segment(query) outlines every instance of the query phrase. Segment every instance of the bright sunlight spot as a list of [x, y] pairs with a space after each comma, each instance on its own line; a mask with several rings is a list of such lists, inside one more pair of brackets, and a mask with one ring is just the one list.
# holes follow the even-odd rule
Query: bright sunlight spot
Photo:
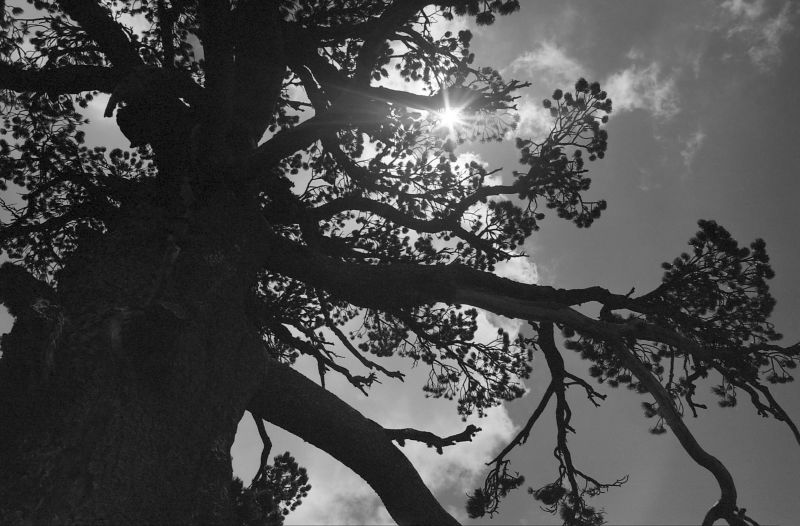
[[456, 108], [448, 108], [438, 113], [439, 115], [441, 125], [450, 128], [454, 127], [454, 126], [463, 122], [461, 114], [460, 109]]
[[440, 128], [446, 128], [452, 136], [455, 132], [455, 128], [460, 125], [463, 125], [465, 122], [460, 108], [454, 107], [449, 107], [449, 105], [442, 110], [436, 113]]

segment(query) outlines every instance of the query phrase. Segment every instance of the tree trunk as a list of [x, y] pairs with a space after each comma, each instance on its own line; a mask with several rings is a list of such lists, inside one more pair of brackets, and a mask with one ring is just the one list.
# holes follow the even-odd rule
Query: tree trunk
[[59, 276], [59, 289], [45, 302], [46, 287], [2, 299], [18, 320], [3, 346], [6, 355], [0, 363], [0, 524], [101, 523], [117, 524], [231, 522], [227, 491], [231, 481], [230, 451], [238, 423], [265, 370], [265, 356], [257, 344], [257, 334], [245, 314], [246, 300], [256, 274], [243, 233], [247, 232], [240, 204], [223, 196], [200, 206], [178, 257], [165, 208], [144, 203], [116, 220], [110, 232], [70, 259]]
[[[180, 184], [155, 181], [110, 220], [105, 234], [87, 232], [58, 275], [57, 291], [10, 264], [0, 267], [0, 299], [17, 319], [12, 332], [4, 337], [0, 365], [0, 524], [108, 523], [113, 524], [209, 524], [234, 522], [228, 493], [232, 477], [230, 451], [242, 413], [255, 403], [259, 414], [319, 446], [356, 471], [378, 492], [392, 517], [402, 524], [455, 523], [424, 485], [415, 470], [378, 425], [290, 369], [271, 366], [255, 324], [246, 314], [258, 273], [271, 246], [259, 208], [228, 191], [222, 181], [208, 181], [190, 207], [181, 203]], [[302, 416], [325, 411], [326, 426], [316, 426]], [[307, 391], [286, 406], [287, 389]]]

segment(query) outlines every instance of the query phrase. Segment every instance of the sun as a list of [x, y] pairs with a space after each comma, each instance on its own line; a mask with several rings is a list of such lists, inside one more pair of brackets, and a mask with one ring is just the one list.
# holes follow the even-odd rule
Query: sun
[[446, 108], [438, 113], [439, 117], [440, 124], [445, 127], [452, 128], [457, 125], [463, 123], [462, 115], [459, 108], [450, 107]]

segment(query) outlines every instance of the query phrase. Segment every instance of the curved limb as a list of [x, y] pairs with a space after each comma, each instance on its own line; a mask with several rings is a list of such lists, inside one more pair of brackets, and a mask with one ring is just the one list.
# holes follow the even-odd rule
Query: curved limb
[[737, 506], [737, 492], [732, 476], [723, 463], [704, 449], [697, 441], [684, 422], [678, 411], [675, 407], [669, 394], [663, 386], [625, 344], [618, 340], [612, 344], [613, 351], [618, 354], [625, 365], [654, 398], [659, 406], [659, 412], [673, 431], [683, 448], [695, 462], [709, 471], [717, 481], [721, 494], [719, 501], [708, 511], [703, 521], [703, 526], [711, 526], [718, 519], [725, 519], [731, 526], [747, 526], [755, 523], [741, 512]]
[[334, 395], [287, 366], [271, 361], [261, 389], [250, 402], [249, 409], [256, 414], [262, 415], [270, 422], [300, 437], [334, 457], [364, 479], [379, 495], [392, 518], [399, 524], [426, 524], [457, 525], [457, 521], [445, 511], [425, 485], [412, 464], [392, 443], [384, 428], [367, 418]]

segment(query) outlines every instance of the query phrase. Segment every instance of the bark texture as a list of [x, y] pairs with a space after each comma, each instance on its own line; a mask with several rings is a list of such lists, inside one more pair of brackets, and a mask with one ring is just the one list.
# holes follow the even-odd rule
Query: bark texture
[[[127, 211], [110, 234], [74, 257], [63, 271], [57, 294], [40, 283], [16, 309], [19, 321], [2, 346], [14, 361], [4, 359], [0, 434], [2, 518], [3, 523], [217, 523], [230, 521], [227, 492], [231, 479], [230, 450], [239, 421], [263, 371], [265, 357], [245, 312], [246, 296], [255, 273], [238, 233], [243, 231], [235, 205], [222, 199], [200, 210], [200, 217], [226, 217], [225, 227], [218, 221], [208, 221], [209, 228], [195, 228], [178, 257], [162, 213], [156, 206]], [[19, 378], [16, 364], [28, 363], [26, 378]]]

